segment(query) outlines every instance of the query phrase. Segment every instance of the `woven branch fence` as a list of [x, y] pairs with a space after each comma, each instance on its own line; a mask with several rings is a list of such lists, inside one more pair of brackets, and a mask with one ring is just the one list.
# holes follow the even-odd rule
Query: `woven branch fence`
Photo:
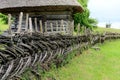
[[[88, 48], [88, 46], [91, 46], [97, 43], [104, 43], [105, 40], [118, 39], [120, 39], [120, 34], [118, 33], [114, 33], [96, 34], [91, 34], [78, 36], [64, 35], [59, 34], [49, 35], [45, 35], [40, 33], [36, 33], [28, 34], [30, 33], [26, 33], [22, 34], [16, 34], [16, 35], [12, 37], [0, 36], [0, 80], [20, 80], [20, 77], [23, 73], [27, 68], [31, 68], [33, 72], [37, 75], [39, 75], [37, 72], [35, 67], [39, 64], [41, 66], [45, 65], [47, 67], [43, 67], [44, 69], [48, 69], [50, 64], [54, 63], [57, 65], [59, 65], [66, 57], [66, 56], [70, 54], [70, 51], [72, 51], [79, 48], [81, 51]], [[38, 80], [40, 80], [39, 78]], [[59, 57], [60, 56], [62, 57]]]

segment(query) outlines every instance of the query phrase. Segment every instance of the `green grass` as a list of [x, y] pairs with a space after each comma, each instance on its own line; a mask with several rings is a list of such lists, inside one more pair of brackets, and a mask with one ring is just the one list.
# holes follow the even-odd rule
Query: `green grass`
[[107, 28], [103, 28], [97, 27], [99, 28], [95, 28], [94, 31], [95, 32], [103, 33], [106, 32], [115, 32], [120, 33], [120, 29]]
[[85, 51], [81, 55], [74, 58], [70, 61], [70, 63], [58, 69], [55, 69], [50, 71], [45, 74], [43, 80], [48, 80], [46, 79], [47, 77], [45, 76], [51, 76], [55, 78], [57, 80], [120, 80], [120, 50], [119, 52], [120, 48], [120, 40], [114, 40], [116, 41], [109, 42], [105, 42], [105, 44], [99, 45], [100, 49], [100, 51], [95, 51], [94, 49], [90, 49]]

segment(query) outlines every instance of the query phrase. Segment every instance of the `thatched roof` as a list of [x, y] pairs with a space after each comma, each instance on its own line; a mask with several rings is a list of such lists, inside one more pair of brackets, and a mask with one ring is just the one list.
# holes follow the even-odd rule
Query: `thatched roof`
[[49, 8], [53, 10], [53, 9], [57, 9], [57, 8], [61, 9], [65, 8], [63, 9], [68, 8], [70, 8], [78, 12], [83, 11], [83, 9], [81, 5], [76, 1], [78, 0], [0, 0], [0, 12], [9, 11], [13, 9], [15, 9], [12, 11], [15, 11], [19, 9], [19, 10], [23, 10], [24, 8], [24, 11], [32, 8], [35, 9], [35, 7], [40, 9], [44, 8], [49, 9]]

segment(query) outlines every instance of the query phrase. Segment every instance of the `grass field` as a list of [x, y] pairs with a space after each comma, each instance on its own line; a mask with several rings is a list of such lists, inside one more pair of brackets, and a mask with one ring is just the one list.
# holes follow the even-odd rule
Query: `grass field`
[[99, 51], [93, 50], [95, 49], [90, 49], [83, 52], [83, 54], [72, 59], [69, 64], [65, 65], [65, 66], [58, 69], [54, 69], [49, 72], [47, 72], [44, 76], [43, 80], [47, 80], [46, 77], [47, 75], [47, 77], [51, 76], [55, 78], [57, 80], [120, 80], [120, 40], [114, 40], [116, 41], [109, 42], [105, 42], [105, 44], [99, 45], [100, 49]]
[[99, 27], [97, 28], [96, 29], [95, 27], [94, 32], [104, 33], [102, 32], [115, 32], [120, 33], [120, 29], [107, 28], [103, 28]]

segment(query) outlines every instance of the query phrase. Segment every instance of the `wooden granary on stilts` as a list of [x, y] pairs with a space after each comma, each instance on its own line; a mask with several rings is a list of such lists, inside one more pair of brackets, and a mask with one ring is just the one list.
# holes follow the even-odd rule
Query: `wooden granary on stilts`
[[6, 14], [8, 14], [9, 19], [8, 20], [9, 26], [11, 31], [15, 33], [18, 33], [26, 31], [27, 32], [33, 32], [50, 33], [65, 33], [72, 34], [72, 33], [74, 29], [74, 25], [73, 14], [77, 12], [82, 12], [83, 10], [82, 6], [76, 1], [78, 0], [0, 0], [0, 12]]

